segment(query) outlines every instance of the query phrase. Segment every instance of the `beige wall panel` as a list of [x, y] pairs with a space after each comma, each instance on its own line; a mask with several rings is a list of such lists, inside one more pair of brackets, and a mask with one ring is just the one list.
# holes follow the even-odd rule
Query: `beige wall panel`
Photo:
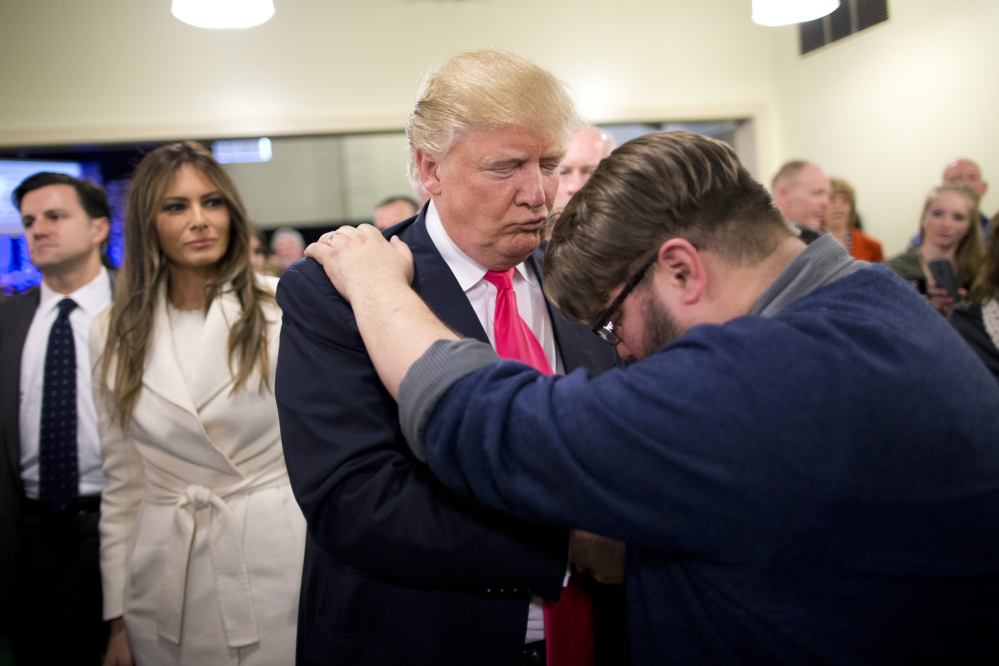
[[432, 61], [464, 49], [503, 46], [537, 59], [571, 85], [584, 113], [599, 121], [656, 119], [661, 120], [756, 116], [761, 158], [769, 170], [773, 134], [765, 117], [775, 100], [772, 30], [749, 23], [749, 0], [626, 0], [613, 4], [582, 0], [573, 3], [529, 0], [373, 0], [366, 2], [323, 0], [276, 0], [276, 16], [268, 23], [245, 31], [209, 31], [181, 24], [169, 14], [169, 0], [89, 0], [85, 2], [0, 0], [0, 58], [4, 63], [0, 83], [0, 145], [204, 137], [271, 135], [403, 128], [420, 74]]
[[313, 226], [344, 219], [345, 199], [341, 184], [343, 177], [341, 162], [342, 145], [339, 137], [281, 138], [272, 142], [273, 156], [270, 162], [229, 164], [225, 167], [232, 177], [244, 199], [251, 218], [262, 230], [282, 226]]
[[982, 206], [989, 215], [999, 210], [999, 124], [996, 112], [999, 107], [999, 58], [995, 46], [999, 28], [999, 3], [994, 0], [896, 0], [889, 3], [890, 21], [802, 57], [797, 55], [797, 28], [778, 28], [777, 79], [781, 120], [778, 124], [780, 153], [788, 158], [803, 157], [819, 161], [829, 173], [847, 178], [857, 189], [858, 207], [867, 229], [882, 240], [888, 255], [901, 251], [916, 230], [925, 192], [940, 180], [944, 164], [952, 157], [965, 155], [977, 160], [993, 185]]

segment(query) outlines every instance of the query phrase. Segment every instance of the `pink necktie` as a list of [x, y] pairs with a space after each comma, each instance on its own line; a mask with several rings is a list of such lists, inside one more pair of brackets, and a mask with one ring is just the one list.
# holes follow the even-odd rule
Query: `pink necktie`
[[512, 275], [516, 269], [512, 268], [504, 272], [488, 271], [484, 278], [497, 287], [496, 307], [494, 318], [494, 330], [496, 351], [501, 358], [518, 360], [533, 367], [544, 374], [552, 375], [553, 371], [535, 335], [520, 316], [514, 291], [512, 285]]
[[[572, 576], [557, 602], [544, 601], [547, 662], [549, 666], [592, 666], [594, 662], [592, 609], [589, 594]], [[496, 351], [501, 358], [521, 361], [548, 375], [553, 374], [551, 366], [536, 337], [519, 313], [515, 293], [512, 287], [512, 275], [516, 269], [512, 268], [504, 272], [488, 271], [484, 278], [497, 287], [497, 295], [494, 322], [494, 331]]]

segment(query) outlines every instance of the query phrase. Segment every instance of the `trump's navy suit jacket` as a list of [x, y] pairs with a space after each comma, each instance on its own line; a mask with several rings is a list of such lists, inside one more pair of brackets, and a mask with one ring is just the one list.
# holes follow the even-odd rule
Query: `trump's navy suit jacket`
[[[485, 507], [444, 487], [410, 452], [399, 429], [396, 403], [381, 384], [365, 350], [349, 305], [340, 297], [317, 262], [308, 258], [291, 266], [280, 281], [276, 296], [284, 314], [275, 387], [287, 464], [294, 492], [309, 524], [299, 615], [298, 663], [462, 665], [518, 664], [524, 640], [530, 595], [558, 598], [567, 564], [568, 531], [529, 523]], [[464, 336], [488, 340], [466, 296], [427, 234], [423, 212], [385, 232], [399, 237], [411, 247], [415, 264], [414, 289], [447, 325]], [[592, 335], [585, 326], [570, 324], [550, 305], [549, 312], [565, 371], [585, 366], [599, 372], [620, 363], [615, 350]], [[540, 253], [527, 261], [538, 274]]]

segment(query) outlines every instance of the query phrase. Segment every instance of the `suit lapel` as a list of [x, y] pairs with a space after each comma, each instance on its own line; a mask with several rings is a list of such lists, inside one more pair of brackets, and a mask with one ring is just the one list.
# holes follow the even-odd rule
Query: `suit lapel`
[[197, 411], [179, 363], [171, 329], [167, 307], [166, 280], [163, 280], [159, 288], [153, 329], [147, 353], [147, 362], [143, 374], [143, 383], [149, 390], [197, 417]]
[[473, 338], [488, 343], [488, 338], [480, 322], [467, 297], [433, 243], [426, 229], [425, 220], [426, 206], [409, 226], [397, 233], [410, 247], [414, 256], [414, 278], [413, 287], [432, 311], [450, 328], [465, 337]]
[[[233, 384], [234, 379], [229, 366], [228, 351], [228, 338], [231, 324], [235, 322], [240, 313], [239, 300], [232, 291], [226, 291], [215, 298], [208, 311], [198, 347], [196, 362], [189, 383], [190, 394], [196, 409], [200, 410], [220, 392]], [[222, 342], [223, 353], [219, 353], [219, 342]]]
[[[197, 350], [196, 369], [189, 384], [182, 372], [169, 320], [165, 280], [158, 299], [155, 322], [142, 382], [150, 392], [179, 407], [190, 415], [190, 421], [182, 419], [178, 415], [171, 418], [186, 431], [184, 443], [170, 442], [167, 447], [179, 446], [183, 448], [197, 442], [197, 437], [201, 437], [205, 447], [198, 452], [200, 464], [223, 473], [242, 475], [228, 457], [208, 435], [199, 409], [205, 407], [206, 394], [217, 395], [218, 391], [232, 381], [224, 354], [217, 354], [218, 344], [214, 335], [227, 340], [223, 307], [224, 296], [217, 297], [210, 308]], [[205, 402], [197, 403], [192, 395], [199, 395]], [[213, 359], [212, 350], [216, 352]]]

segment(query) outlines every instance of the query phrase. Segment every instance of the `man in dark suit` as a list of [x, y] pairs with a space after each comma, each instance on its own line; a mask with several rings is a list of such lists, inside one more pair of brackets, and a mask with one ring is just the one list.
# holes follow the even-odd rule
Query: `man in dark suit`
[[[16, 664], [96, 664], [107, 641], [107, 629], [102, 619], [98, 529], [100, 492], [104, 485], [91, 387], [87, 340], [91, 318], [111, 302], [111, 281], [101, 259], [108, 238], [110, 213], [105, 193], [97, 186], [59, 173], [38, 173], [16, 187], [13, 198], [22, 215], [31, 260], [43, 275], [43, 285], [0, 304], [0, 445], [2, 449], [0, 513], [0, 557], [5, 627], [9, 623]], [[63, 366], [64, 379], [54, 368], [57, 348], [66, 359], [66, 345], [72, 347], [72, 362]], [[53, 402], [56, 382], [70, 384], [60, 401]]]
[[[520, 521], [448, 491], [411, 454], [403, 439], [395, 402], [380, 383], [358, 333], [350, 306], [332, 287], [320, 265], [309, 259], [294, 264], [283, 276], [276, 294], [284, 314], [275, 390], [289, 475], [309, 528], [300, 604], [298, 658], [300, 664], [518, 665], [524, 663], [565, 663], [566, 653], [555, 648], [553, 606], [542, 601], [577, 596], [563, 592], [570, 555], [570, 531]], [[410, 119], [411, 170], [432, 196], [420, 213], [385, 232], [405, 239], [415, 254], [414, 286], [434, 312], [461, 334], [494, 344], [503, 336], [498, 331], [500, 290], [488, 278], [491, 273], [505, 273], [515, 295], [514, 320], [531, 330], [529, 337], [554, 372], [609, 369], [621, 362], [612, 348], [599, 342], [586, 328], [566, 322], [543, 298], [537, 251], [558, 185], [558, 166], [577, 114], [557, 79], [531, 61], [501, 50], [456, 55], [427, 75]], [[605, 580], [620, 581], [623, 546], [594, 535], [572, 532], [572, 562]], [[612, 653], [607, 663], [622, 663], [622, 645], [603, 643], [602, 618], [597, 618], [597, 650]]]

